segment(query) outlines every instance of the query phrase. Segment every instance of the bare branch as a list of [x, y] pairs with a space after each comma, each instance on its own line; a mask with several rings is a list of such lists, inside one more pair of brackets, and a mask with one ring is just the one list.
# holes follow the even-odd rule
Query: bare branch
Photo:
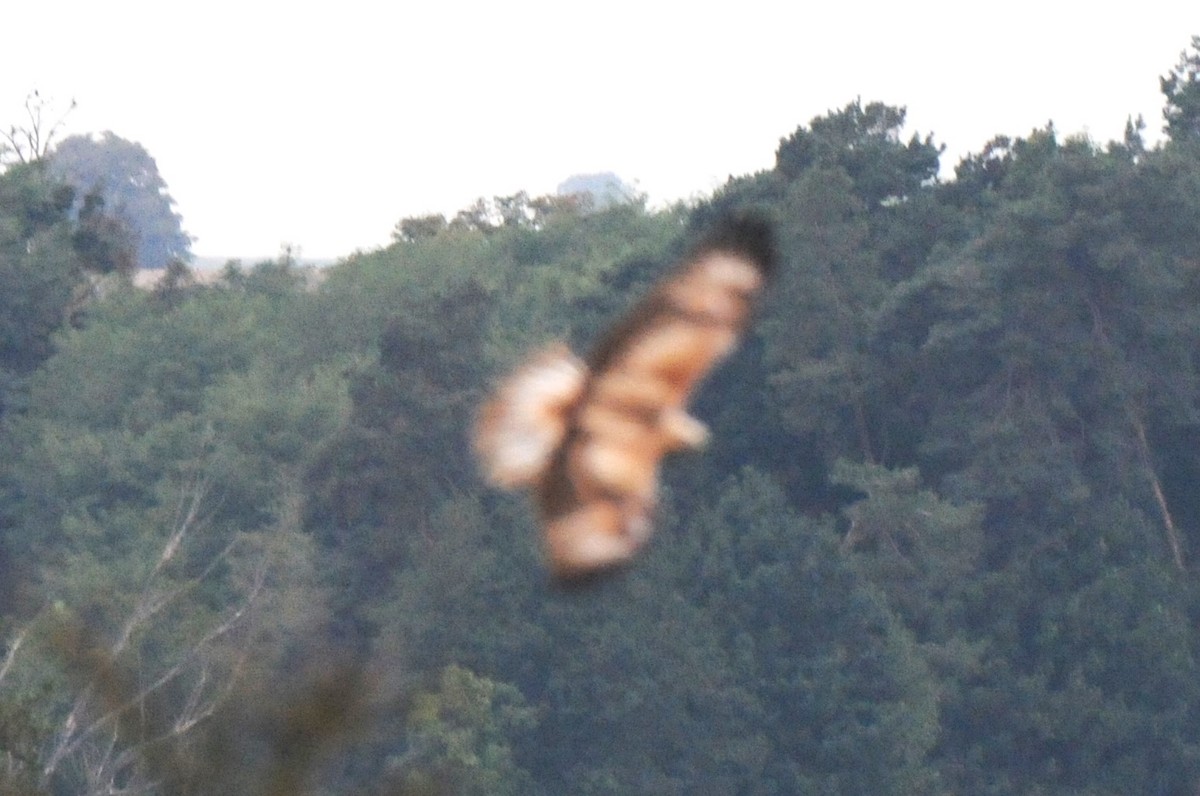
[[[101, 792], [114, 793], [113, 783], [128, 776], [128, 767], [141, 758], [148, 746], [184, 735], [216, 710], [234, 688], [247, 653], [243, 650], [223, 678], [215, 678], [203, 654], [218, 640], [234, 631], [255, 604], [266, 583], [266, 556], [257, 564], [240, 604], [145, 685], [136, 688], [137, 679], [119, 661], [134, 639], [167, 607], [206, 581], [240, 543], [236, 538], [208, 561], [202, 571], [181, 583], [163, 584], [163, 574], [168, 564], [175, 560], [190, 534], [203, 524], [203, 510], [211, 483], [199, 474], [187, 482], [181, 490], [174, 523], [137, 598], [114, 641], [101, 651], [96, 648], [84, 627], [63, 626], [61, 645], [71, 664], [82, 669], [87, 678], [57, 733], [55, 742], [42, 767], [42, 781], [47, 784], [66, 760], [85, 767], [85, 775]], [[193, 671], [196, 679], [187, 686], [187, 699], [174, 718], [162, 723], [146, 717], [148, 699]], [[129, 721], [138, 711], [144, 715], [134, 725], [139, 735], [147, 731], [156, 737], [128, 737]], [[124, 782], [121, 792], [138, 792], [142, 787], [132, 782]], [[107, 742], [96, 742], [107, 734]]]
[[196, 577], [175, 588], [162, 592], [156, 586], [156, 577], [178, 552], [186, 535], [196, 526], [199, 520], [201, 504], [208, 491], [208, 482], [198, 476], [182, 493], [177, 513], [178, 519], [143, 587], [142, 592], [110, 651], [114, 658], [122, 652], [136, 631], [150, 619], [190, 589], [204, 580], [232, 549], [235, 543], [229, 545]]
[[[84, 743], [97, 733], [108, 728], [117, 733], [121, 718], [131, 710], [144, 708], [146, 700], [183, 674], [208, 646], [234, 629], [255, 603], [265, 583], [265, 563], [258, 568], [252, 587], [243, 603], [193, 645], [173, 664], [152, 681], [131, 696], [122, 693], [110, 694], [110, 699], [117, 696], [120, 700], [98, 718], [83, 726], [79, 725], [79, 718], [84, 712], [95, 689], [91, 683], [80, 696], [64, 722], [56, 743], [43, 769], [43, 780], [48, 780], [55, 772], [62, 761], [81, 749]], [[185, 721], [175, 721], [175, 729], [154, 740], [144, 740], [134, 745], [133, 750], [169, 738], [181, 735], [212, 713], [234, 685], [229, 681], [218, 697], [209, 700], [208, 704], [199, 707], [200, 698], [193, 689]], [[107, 660], [108, 666], [115, 666], [115, 655]], [[214, 562], [205, 572], [211, 572]], [[109, 690], [101, 686], [100, 692]], [[217, 557], [221, 558], [230, 548]]]
[[1144, 424], [1139, 415], [1130, 410], [1130, 415], [1133, 422], [1139, 457], [1150, 484], [1153, 496], [1161, 514], [1166, 537], [1176, 569], [1182, 572], [1186, 570], [1182, 539], [1173, 519], [1167, 500], [1154, 466]]
[[0, 683], [2, 683], [11, 668], [16, 655], [19, 649], [23, 643], [28, 633], [28, 626], [18, 631], [16, 635], [9, 641], [6, 653], [2, 663], [0, 663]]
[[64, 126], [67, 117], [77, 106], [76, 100], [72, 99], [67, 109], [52, 120], [54, 103], [52, 99], [44, 98], [35, 90], [26, 96], [25, 105], [27, 120], [24, 125], [10, 125], [8, 129], [0, 132], [0, 163], [7, 156], [19, 163], [29, 163], [40, 160], [46, 157], [57, 135]]

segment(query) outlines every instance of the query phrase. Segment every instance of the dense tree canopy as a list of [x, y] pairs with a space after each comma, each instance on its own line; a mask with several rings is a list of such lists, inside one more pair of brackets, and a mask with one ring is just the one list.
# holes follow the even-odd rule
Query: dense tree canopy
[[[855, 100], [781, 139], [773, 169], [735, 178], [703, 203], [651, 211], [638, 199], [604, 205], [563, 197], [495, 196], [456, 214], [400, 220], [391, 245], [311, 275], [289, 260], [229, 267], [215, 284], [194, 284], [180, 266], [154, 291], [139, 291], [119, 277], [128, 264], [106, 195], [79, 196], [35, 161], [0, 174], [0, 518], [0, 790], [24, 793], [935, 794], [1194, 794], [1200, 785], [1200, 157], [1194, 134], [1196, 53], [1162, 79], [1169, 140], [1147, 148], [1133, 123], [1123, 141], [1104, 144], [1047, 128], [995, 138], [944, 175], [933, 136], [905, 134], [903, 108]], [[471, 460], [467, 431], [487, 387], [534, 347], [563, 337], [582, 350], [718, 212], [754, 206], [778, 227], [784, 264], [746, 345], [704, 385], [694, 410], [714, 431], [709, 451], [668, 462], [656, 537], [633, 567], [573, 592], [555, 587], [540, 568], [531, 510], [521, 499], [485, 489]]]

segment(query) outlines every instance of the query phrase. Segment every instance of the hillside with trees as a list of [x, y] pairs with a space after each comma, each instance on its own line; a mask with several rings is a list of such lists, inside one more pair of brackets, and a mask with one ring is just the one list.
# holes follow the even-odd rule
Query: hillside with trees
[[[707, 200], [668, 208], [520, 194], [481, 201], [454, 216], [401, 219], [389, 247], [348, 257], [313, 282], [286, 256], [246, 268], [232, 262], [217, 284], [196, 284], [177, 266], [151, 291], [133, 288], [123, 221], [101, 202], [89, 206], [38, 157], [0, 171], [0, 530], [0, 792], [31, 794], [987, 794], [1194, 795], [1200, 780], [1200, 37], [1162, 82], [1167, 139], [1152, 148], [1132, 120], [1122, 141], [1100, 143], [1047, 128], [993, 139], [945, 175], [935, 135], [906, 133], [904, 108], [854, 100], [783, 137], [772, 169], [734, 178]], [[540, 565], [534, 517], [525, 499], [485, 488], [469, 453], [468, 428], [487, 389], [535, 346], [563, 337], [581, 352], [719, 214], [752, 207], [770, 216], [779, 232], [783, 264], [744, 347], [705, 384], [694, 409], [714, 432], [707, 451], [668, 461], [656, 536], [633, 566], [580, 590], [557, 589]]]

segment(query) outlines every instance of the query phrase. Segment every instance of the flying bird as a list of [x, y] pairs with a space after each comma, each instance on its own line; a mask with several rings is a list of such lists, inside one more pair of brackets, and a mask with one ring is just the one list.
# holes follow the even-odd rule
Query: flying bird
[[749, 318], [755, 300], [775, 266], [777, 257], [772, 227], [760, 216], [730, 215], [717, 222], [688, 253], [622, 320], [615, 324], [586, 359], [581, 359], [559, 342], [535, 354], [504, 381], [482, 407], [475, 426], [474, 447], [487, 480], [500, 488], [532, 490], [543, 528], [543, 545], [549, 569], [560, 579], [578, 578], [626, 562], [651, 536], [661, 461], [666, 454], [704, 446], [710, 434], [703, 423], [687, 413], [687, 401], [698, 384], [735, 346]]

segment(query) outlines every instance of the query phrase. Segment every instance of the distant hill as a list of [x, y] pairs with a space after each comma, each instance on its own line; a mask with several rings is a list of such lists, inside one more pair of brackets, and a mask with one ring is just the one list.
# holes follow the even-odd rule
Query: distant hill
[[[266, 261], [275, 261], [279, 255], [246, 256], [194, 256], [190, 265], [193, 270], [197, 271], [222, 270], [230, 260], [235, 260], [247, 267]], [[299, 257], [296, 262], [300, 267], [308, 267], [323, 268], [334, 264], [337, 259], [329, 258], [311, 258]]]

